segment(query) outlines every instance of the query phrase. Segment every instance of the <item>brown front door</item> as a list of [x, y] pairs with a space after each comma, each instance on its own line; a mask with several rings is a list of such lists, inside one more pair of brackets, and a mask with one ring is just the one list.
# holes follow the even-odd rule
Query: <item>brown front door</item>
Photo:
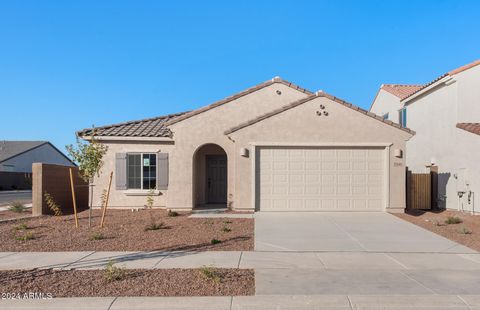
[[227, 155], [208, 155], [207, 158], [207, 203], [218, 203], [227, 204]]

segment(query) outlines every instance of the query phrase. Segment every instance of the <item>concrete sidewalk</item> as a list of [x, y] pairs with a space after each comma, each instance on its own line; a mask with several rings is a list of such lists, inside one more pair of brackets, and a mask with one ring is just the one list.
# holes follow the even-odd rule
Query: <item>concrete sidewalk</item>
[[164, 252], [160, 251], [146, 252], [107, 252], [85, 251], [83, 252], [0, 252], [0, 270], [23, 269], [31, 269], [35, 268], [46, 269], [50, 268], [59, 269], [103, 269], [111, 260], [115, 265], [127, 268], [157, 269], [176, 268], [196, 268], [204, 266], [211, 266], [219, 268], [272, 269], [302, 269], [325, 270], [443, 270], [461, 270], [480, 271], [480, 253], [385, 253], [363, 252], [264, 252], [216, 251], [194, 252]]
[[119, 310], [142, 309], [179, 309], [238, 310], [247, 309], [251, 310], [260, 309], [344, 309], [348, 310], [359, 309], [381, 309], [385, 310], [416, 309], [450, 309], [480, 309], [480, 295], [397, 295], [381, 296], [341, 295], [296, 295], [270, 296], [256, 295], [257, 296], [221, 297], [130, 297], [80, 298], [56, 298], [48, 300], [0, 300], [0, 308], [5, 309], [80, 309]]
[[204, 266], [210, 266], [222, 268], [250, 268], [255, 270], [256, 284], [256, 294], [265, 295], [304, 295], [343, 295], [347, 294], [364, 295], [411, 295], [418, 294], [427, 295], [448, 294], [452, 295], [471, 294], [480, 294], [480, 254], [436, 253], [405, 253], [335, 252], [230, 252], [211, 251], [209, 252], [100, 252], [0, 253], [0, 270], [43, 268], [70, 269], [102, 269], [110, 261], [114, 261], [116, 265], [128, 268], [198, 268]]

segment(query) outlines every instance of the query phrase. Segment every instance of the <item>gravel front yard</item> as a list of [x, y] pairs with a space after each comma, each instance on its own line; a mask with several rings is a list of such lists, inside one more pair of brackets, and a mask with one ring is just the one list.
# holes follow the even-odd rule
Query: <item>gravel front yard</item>
[[[453, 211], [428, 211], [412, 210], [402, 214], [394, 214], [402, 219], [403, 219], [454, 241], [478, 251], [480, 251], [480, 215], [472, 215], [468, 213]], [[447, 224], [446, 222], [449, 217], [459, 218], [462, 223], [452, 224]]]
[[[93, 210], [92, 228], [88, 229], [88, 211], [79, 212], [79, 223], [80, 227], [76, 229], [73, 215], [55, 217], [50, 215], [0, 223], [0, 251], [145, 251], [162, 250], [166, 251], [185, 250], [191, 250], [252, 251], [254, 244], [254, 219], [228, 218], [203, 219], [197, 218], [188, 218], [188, 214], [180, 214], [175, 217], [169, 217], [166, 211], [155, 209], [151, 211], [143, 209], [135, 212], [128, 210], [108, 210], [105, 228], [99, 229], [101, 210]], [[144, 230], [151, 222], [152, 215], [156, 224], [163, 223], [163, 227], [157, 230]], [[221, 242], [212, 242], [213, 238]]]
[[105, 280], [105, 270], [56, 270], [49, 269], [45, 270], [0, 271], [0, 294], [11, 294], [38, 293], [49, 294], [53, 297], [84, 297], [135, 296], [232, 296], [253, 295], [255, 290], [254, 271], [249, 269], [215, 269], [216, 279], [208, 278], [197, 269], [155, 269], [151, 270], [141, 269], [135, 269], [125, 270], [125, 275], [123, 279], [110, 281]]
[[19, 213], [10, 211], [9, 210], [1, 211], [0, 212], [0, 221], [5, 220], [11, 219], [22, 218], [31, 216], [31, 209], [29, 209], [24, 212]]

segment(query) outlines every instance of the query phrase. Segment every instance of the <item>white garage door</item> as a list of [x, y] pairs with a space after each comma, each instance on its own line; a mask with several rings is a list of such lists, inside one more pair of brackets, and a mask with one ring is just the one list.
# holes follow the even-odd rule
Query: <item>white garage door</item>
[[384, 209], [385, 180], [384, 169], [384, 148], [338, 148], [272, 147], [257, 148], [257, 168], [256, 175], [257, 207], [262, 211], [379, 211]]

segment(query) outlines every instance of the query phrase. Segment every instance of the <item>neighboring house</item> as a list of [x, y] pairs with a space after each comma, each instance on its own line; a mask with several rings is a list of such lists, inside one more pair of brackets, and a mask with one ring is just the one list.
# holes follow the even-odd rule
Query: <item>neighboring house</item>
[[432, 81], [424, 85], [382, 85], [369, 111], [415, 130], [416, 134], [407, 144], [407, 166], [414, 172], [428, 172], [431, 166], [438, 166], [438, 193], [437, 202], [439, 207], [444, 208], [471, 210], [480, 206], [477, 202], [475, 207], [475, 198], [480, 197], [480, 74], [480, 60], [471, 63], [444, 74]]
[[77, 135], [89, 141], [94, 131], [98, 141], [108, 146], [101, 175], [95, 181], [94, 206], [101, 206], [101, 190], [107, 189], [109, 172], [115, 173], [109, 204], [114, 207], [141, 207], [146, 204], [146, 195], [152, 190], [156, 197], [155, 204], [169, 209], [186, 210], [211, 206], [230, 207], [236, 210], [263, 211], [379, 211], [400, 212], [405, 209], [405, 163], [401, 154], [405, 152], [405, 143], [414, 133], [324, 92], [313, 93], [277, 77], [232, 96], [194, 111], [100, 127], [79, 131]]
[[37, 162], [44, 163], [67, 165], [74, 165], [71, 160], [48, 141], [8, 141], [0, 140], [0, 189], [30, 188], [31, 186], [28, 179], [32, 171], [32, 164]]

